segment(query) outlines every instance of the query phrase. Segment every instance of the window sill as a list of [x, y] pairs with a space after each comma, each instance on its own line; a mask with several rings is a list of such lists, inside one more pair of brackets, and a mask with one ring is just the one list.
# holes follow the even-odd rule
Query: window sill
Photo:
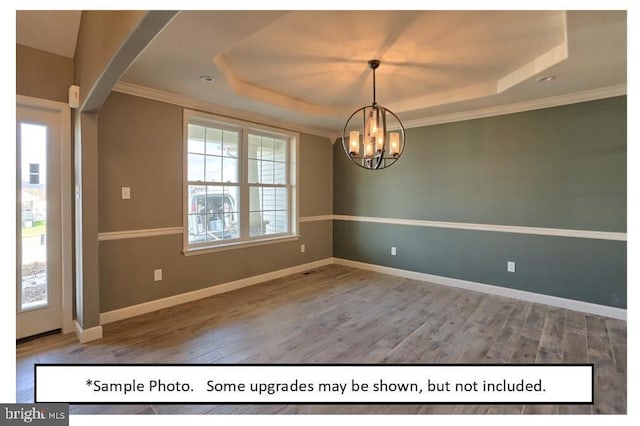
[[182, 251], [184, 256], [191, 256], [218, 252], [237, 249], [240, 249], [258, 246], [293, 241], [298, 240], [301, 235], [286, 235], [267, 239], [263, 239], [251, 241], [245, 241], [209, 247], [195, 248], [187, 249]]

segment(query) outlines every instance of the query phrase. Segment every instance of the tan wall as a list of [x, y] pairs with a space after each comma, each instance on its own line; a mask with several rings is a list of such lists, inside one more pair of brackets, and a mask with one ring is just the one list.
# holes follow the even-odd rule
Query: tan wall
[[[186, 257], [181, 253], [182, 243], [182, 235], [174, 235], [106, 241], [100, 242], [100, 309], [104, 312], [208, 287], [297, 265], [331, 257], [332, 244], [331, 239], [332, 225], [331, 221], [301, 223], [302, 240], [225, 251], [212, 254], [206, 254]], [[163, 281], [153, 282], [153, 269], [163, 269]], [[306, 245], [306, 253], [301, 254], [299, 246], [304, 241]]]
[[[98, 155], [99, 197], [99, 230], [104, 232], [182, 226], [182, 109], [177, 106], [113, 92], [99, 113], [99, 151]], [[182, 235], [174, 235], [117, 240], [101, 241], [99, 248], [100, 280], [100, 311], [104, 312], [124, 307], [326, 258], [332, 255], [332, 221], [300, 223], [300, 240], [186, 257], [182, 253]], [[301, 216], [330, 214], [332, 210], [332, 167], [331, 144], [327, 138], [301, 134], [300, 147], [299, 191]], [[121, 200], [121, 186], [131, 186], [131, 200]], [[153, 269], [163, 269], [163, 280], [158, 283], [153, 281]], [[307, 251], [301, 255], [300, 246], [304, 242]]]
[[[100, 111], [98, 168], [100, 176], [99, 185], [99, 231], [104, 232], [182, 226], [182, 109], [177, 106], [113, 92]], [[124, 185], [131, 188], [131, 200], [121, 200], [121, 189]]]
[[68, 103], [68, 87], [73, 84], [73, 59], [19, 44], [16, 44], [16, 94]]
[[333, 157], [332, 146], [328, 138], [324, 137], [302, 134], [301, 137], [301, 148], [299, 157], [301, 166], [300, 171], [300, 182], [301, 186], [304, 190], [301, 196], [300, 211], [300, 217], [320, 215], [329, 215], [333, 213]]

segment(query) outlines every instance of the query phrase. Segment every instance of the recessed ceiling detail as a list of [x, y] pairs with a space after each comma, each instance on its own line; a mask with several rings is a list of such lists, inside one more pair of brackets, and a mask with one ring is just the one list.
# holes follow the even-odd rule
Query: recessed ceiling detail
[[339, 105], [335, 106], [318, 104], [274, 90], [264, 87], [259, 86], [243, 80], [237, 76], [231, 66], [226, 59], [224, 55], [219, 55], [213, 60], [224, 76], [228, 85], [236, 94], [281, 107], [298, 111], [305, 114], [323, 116], [341, 114], [347, 113], [351, 108], [346, 105]]
[[[400, 112], [498, 94], [510, 88], [567, 58], [566, 16], [564, 11], [515, 12], [461, 12], [444, 11], [423, 12], [293, 12], [248, 37], [213, 59], [235, 94], [312, 115], [343, 115], [355, 105], [369, 101], [367, 61], [370, 57], [380, 58], [385, 67], [381, 70], [380, 101]], [[319, 22], [333, 22], [330, 26], [316, 24]]]
[[[122, 79], [124, 83], [166, 92], [247, 114], [271, 117], [276, 122], [284, 122], [339, 134], [345, 116], [358, 106], [371, 102], [369, 59], [378, 58], [383, 62], [378, 77], [377, 96], [379, 103], [397, 113], [402, 120], [414, 121], [433, 116], [479, 110], [626, 84], [626, 11], [216, 11], [183, 11], [160, 33], [130, 67]], [[541, 85], [535, 81], [546, 74], [559, 77], [551, 84]], [[204, 86], [198, 78], [203, 75], [217, 76], [215, 84]]]

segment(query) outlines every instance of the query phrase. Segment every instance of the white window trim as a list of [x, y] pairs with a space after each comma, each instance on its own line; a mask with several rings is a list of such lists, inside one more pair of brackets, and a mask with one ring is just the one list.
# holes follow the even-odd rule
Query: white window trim
[[[188, 256], [262, 245], [292, 241], [299, 238], [299, 196], [298, 192], [299, 172], [299, 134], [291, 131], [246, 121], [226, 117], [184, 108], [183, 113], [183, 147], [182, 151], [183, 161], [183, 202], [182, 206], [183, 222], [183, 255]], [[239, 213], [244, 223], [249, 217], [248, 204], [248, 158], [245, 153], [248, 143], [248, 134], [252, 131], [262, 135], [269, 134], [288, 137], [290, 141], [287, 163], [287, 172], [290, 190], [288, 199], [289, 209], [289, 233], [254, 237], [241, 234], [241, 240], [234, 239], [227, 243], [215, 243], [195, 245], [189, 245], [188, 213], [188, 124], [193, 122], [239, 132], [240, 153], [239, 158], [241, 162], [240, 171], [241, 175], [239, 184], [241, 208]], [[241, 187], [247, 187], [244, 192]]]

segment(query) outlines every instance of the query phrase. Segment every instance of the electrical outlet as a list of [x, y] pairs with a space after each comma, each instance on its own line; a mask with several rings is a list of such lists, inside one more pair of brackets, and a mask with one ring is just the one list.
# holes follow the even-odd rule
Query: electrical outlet
[[154, 270], [154, 281], [161, 281], [162, 279], [162, 269], [158, 269]]
[[507, 271], [510, 272], [515, 273], [516, 271], [516, 262], [514, 261], [508, 261], [507, 264]]
[[122, 199], [130, 199], [131, 197], [130, 187], [122, 187], [121, 192]]
[[305, 249], [305, 244], [301, 244], [300, 248], [300, 252], [303, 253], [305, 253], [306, 247]]
[[396, 247], [391, 247], [391, 254], [392, 256], [396, 256], [397, 250], [396, 252]]

